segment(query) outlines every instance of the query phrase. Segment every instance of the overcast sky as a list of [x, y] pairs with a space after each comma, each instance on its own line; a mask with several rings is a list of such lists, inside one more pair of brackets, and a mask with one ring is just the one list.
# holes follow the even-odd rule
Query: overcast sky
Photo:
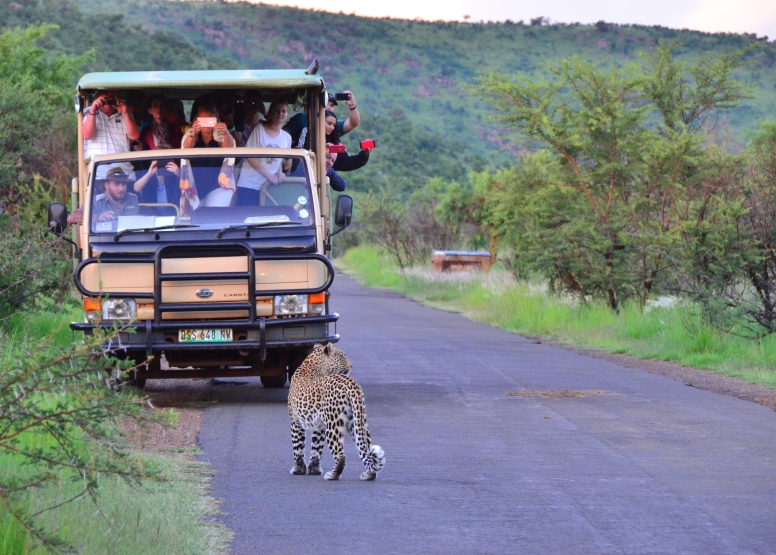
[[776, 0], [581, 0], [545, 0], [541, 2], [522, 0], [386, 0], [378, 3], [364, 0], [263, 0], [262, 3], [358, 14], [365, 16], [436, 20], [462, 20], [467, 14], [471, 21], [529, 20], [540, 16], [549, 17], [552, 21], [591, 23], [601, 20], [616, 23], [630, 23], [692, 29], [711, 32], [755, 33], [759, 36], [765, 35], [776, 41]]

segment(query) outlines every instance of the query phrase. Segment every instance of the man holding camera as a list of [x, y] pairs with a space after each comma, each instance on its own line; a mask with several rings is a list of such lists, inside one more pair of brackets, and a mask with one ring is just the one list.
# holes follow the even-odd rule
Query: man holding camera
[[130, 151], [130, 140], [140, 139], [140, 131], [126, 104], [112, 91], [103, 91], [98, 94], [90, 107], [85, 110], [82, 130], [85, 146], [85, 158], [92, 158], [98, 155]]

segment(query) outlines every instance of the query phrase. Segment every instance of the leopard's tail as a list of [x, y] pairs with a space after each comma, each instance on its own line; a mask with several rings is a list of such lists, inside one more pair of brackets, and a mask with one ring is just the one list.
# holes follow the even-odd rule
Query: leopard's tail
[[361, 460], [365, 467], [366, 471], [362, 476], [362, 479], [374, 479], [376, 473], [380, 471], [385, 465], [385, 454], [383, 449], [378, 445], [373, 445], [371, 440], [366, 417], [363, 393], [359, 386], [351, 397], [351, 405], [353, 412], [354, 436], [358, 449]]

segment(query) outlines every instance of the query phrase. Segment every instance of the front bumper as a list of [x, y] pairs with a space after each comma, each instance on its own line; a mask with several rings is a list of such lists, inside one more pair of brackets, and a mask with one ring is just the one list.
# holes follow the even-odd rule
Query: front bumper
[[[181, 320], [156, 322], [150, 319], [121, 325], [107, 322], [97, 324], [78, 322], [70, 323], [70, 329], [92, 335], [97, 328], [107, 331], [116, 329], [118, 333], [111, 335], [111, 339], [102, 347], [109, 351], [125, 350], [144, 353], [148, 356], [174, 351], [197, 351], [236, 350], [257, 352], [261, 357], [269, 349], [291, 349], [311, 346], [318, 343], [338, 342], [339, 336], [336, 332], [336, 325], [339, 315], [335, 313], [321, 316], [303, 316], [284, 318], [271, 318], [259, 317], [253, 322], [246, 319], [224, 320]], [[178, 331], [182, 329], [204, 329], [232, 328], [235, 340], [230, 342], [212, 342], [182, 343], [178, 342]], [[335, 324], [335, 333], [329, 334], [329, 324]]]

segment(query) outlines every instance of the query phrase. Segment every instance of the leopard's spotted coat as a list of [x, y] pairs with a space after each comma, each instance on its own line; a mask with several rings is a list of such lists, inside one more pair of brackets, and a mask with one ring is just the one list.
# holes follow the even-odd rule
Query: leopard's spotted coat
[[[361, 475], [361, 480], [374, 480], [378, 471], [383, 468], [385, 462], [384, 451], [377, 445], [372, 445], [367, 423], [362, 389], [348, 373], [353, 366], [343, 351], [332, 344], [315, 346], [312, 352], [295, 372], [291, 380], [288, 401], [295, 464], [290, 473], [296, 475], [321, 475], [320, 462], [325, 438], [335, 460], [334, 469], [323, 476], [327, 480], [338, 480], [344, 470], [345, 460], [343, 440], [345, 430], [355, 440], [362, 461], [366, 469]], [[305, 432], [308, 428], [312, 433], [312, 445], [310, 461], [306, 466], [304, 460]]]

